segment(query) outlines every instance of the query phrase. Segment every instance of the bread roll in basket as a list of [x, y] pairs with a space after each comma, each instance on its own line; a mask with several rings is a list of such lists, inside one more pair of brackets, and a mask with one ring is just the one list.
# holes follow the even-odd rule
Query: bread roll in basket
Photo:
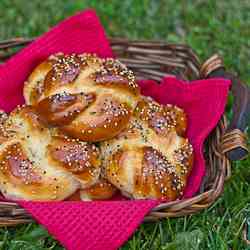
[[174, 200], [181, 197], [193, 165], [193, 149], [185, 135], [188, 123], [185, 111], [171, 104], [164, 106], [141, 94], [134, 75], [126, 66], [117, 60], [108, 58], [102, 59], [93, 54], [67, 55], [60, 53], [51, 56], [35, 68], [24, 85], [24, 94], [26, 105], [15, 110], [7, 117], [2, 114], [2, 129], [0, 153], [1, 165], [0, 170], [0, 188], [5, 197], [15, 199], [38, 200], [64, 200], [73, 195], [77, 192], [81, 200], [110, 199], [119, 189], [126, 197], [138, 199], [155, 199]]
[[63, 200], [80, 188], [86, 188], [94, 184], [99, 179], [101, 162], [98, 148], [94, 145], [64, 136], [45, 126], [37, 112], [30, 106], [19, 107], [10, 113], [9, 117], [4, 119], [1, 129], [0, 162], [0, 187], [1, 191], [5, 197], [10, 199], [41, 200]]
[[24, 96], [27, 104], [36, 106], [40, 114], [46, 119], [49, 124], [58, 126], [64, 132], [72, 137], [91, 142], [95, 142], [109, 139], [118, 134], [121, 130], [125, 128], [140, 96], [133, 72], [129, 70], [117, 60], [111, 59], [103, 59], [91, 54], [73, 55], [68, 55], [58, 54], [51, 57], [34, 69], [24, 87]]
[[125, 130], [113, 139], [103, 142], [101, 148], [104, 159], [103, 164], [107, 178], [114, 185], [121, 190], [124, 195], [130, 197], [138, 199], [159, 199], [174, 200], [182, 195], [189, 175], [191, 171], [193, 162], [193, 149], [187, 138], [183, 138], [187, 127], [187, 118], [183, 110], [175, 106], [171, 105], [164, 106], [157, 103], [150, 98], [144, 97], [138, 104], [131, 119], [129, 124]]

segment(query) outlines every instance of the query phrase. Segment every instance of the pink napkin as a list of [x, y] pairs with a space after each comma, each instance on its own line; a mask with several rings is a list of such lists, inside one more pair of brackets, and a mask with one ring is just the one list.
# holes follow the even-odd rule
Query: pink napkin
[[157, 101], [163, 104], [172, 103], [184, 109], [188, 116], [188, 128], [187, 135], [194, 149], [194, 163], [192, 172], [188, 180], [188, 184], [185, 190], [184, 195], [185, 198], [192, 197], [199, 189], [203, 177], [205, 173], [205, 161], [203, 155], [203, 144], [205, 139], [216, 125], [224, 111], [227, 100], [227, 97], [230, 85], [230, 81], [223, 79], [213, 79], [192, 81], [191, 84], [173, 77], [165, 77], [162, 81], [160, 85], [153, 81], [148, 80], [142, 81], [140, 84], [143, 94], [153, 97]]
[[11, 111], [16, 105], [24, 102], [22, 93], [23, 83], [27, 78], [32, 69], [38, 64], [52, 54], [57, 52], [72, 53], [82, 53], [84, 52], [95, 53], [102, 57], [112, 57], [113, 54], [103, 28], [96, 14], [93, 10], [87, 10], [65, 20], [40, 37], [34, 42], [25, 48], [19, 53], [7, 61], [0, 69], [0, 94], [0, 107], [3, 107], [7, 111]]
[[[44, 225], [53, 236], [61, 242], [68, 250], [97, 249], [107, 250], [117, 249], [128, 239], [152, 208], [157, 205], [158, 201], [151, 200], [133, 201], [120, 200], [116, 201], [84, 202], [37, 202], [19, 201], [19, 204], [29, 211], [38, 222]], [[23, 103], [22, 89], [23, 83], [32, 69], [50, 54], [61, 51], [67, 53], [94, 52], [103, 57], [112, 56], [112, 52], [102, 27], [94, 11], [89, 10], [83, 12], [64, 21], [45, 34], [12, 58], [0, 67], [0, 108], [10, 112], [17, 104]], [[229, 81], [221, 79], [205, 80], [197, 81], [187, 84], [173, 77], [163, 78], [161, 85], [153, 81], [147, 80], [140, 82], [143, 94], [151, 96], [162, 104], [171, 103], [176, 104], [184, 109], [188, 115], [188, 122], [189, 126], [187, 135], [194, 147], [195, 155], [195, 163], [185, 191], [184, 197], [190, 197], [198, 191], [205, 172], [205, 165], [203, 155], [203, 142], [206, 137], [216, 125], [224, 110], [230, 85]]]

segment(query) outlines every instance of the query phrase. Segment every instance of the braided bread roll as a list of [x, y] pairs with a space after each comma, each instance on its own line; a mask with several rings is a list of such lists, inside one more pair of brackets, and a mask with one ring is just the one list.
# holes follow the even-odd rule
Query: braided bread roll
[[12, 112], [7, 119], [5, 117], [2, 123], [0, 133], [1, 140], [0, 149], [0, 189], [5, 197], [13, 199], [38, 200], [63, 200], [74, 193], [78, 188], [86, 188], [97, 182], [100, 174], [100, 167], [99, 150], [93, 145], [63, 136], [46, 127], [33, 107], [25, 106], [17, 109]]
[[101, 143], [103, 162], [106, 178], [126, 196], [138, 199], [152, 198], [174, 200], [182, 195], [187, 179], [192, 167], [193, 157], [193, 150], [191, 144], [183, 137], [185, 133], [187, 125], [187, 119], [183, 110], [171, 105], [163, 106], [155, 102], [149, 98], [145, 98], [139, 102], [132, 118], [127, 128], [115, 138]]
[[140, 97], [138, 88], [133, 73], [117, 60], [111, 59], [101, 59], [94, 55], [89, 54], [75, 55], [66, 55], [61, 54], [52, 56], [35, 68], [25, 84], [24, 89], [24, 96], [27, 104], [34, 105], [39, 113], [49, 124], [57, 126], [63, 131], [69, 135], [75, 138], [90, 142], [95, 142], [109, 139], [113, 137], [126, 127]]

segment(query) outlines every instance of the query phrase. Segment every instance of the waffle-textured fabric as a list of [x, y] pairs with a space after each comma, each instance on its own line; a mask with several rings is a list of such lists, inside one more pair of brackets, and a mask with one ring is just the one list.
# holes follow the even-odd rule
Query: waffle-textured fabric
[[[69, 250], [98, 249], [106, 250], [118, 249], [131, 235], [142, 221], [144, 217], [159, 202], [152, 200], [128, 201], [122, 198], [121, 200], [90, 202], [40, 202], [18, 201], [18, 203], [31, 213], [36, 220], [47, 228], [49, 232]], [[0, 108], [8, 111], [12, 110], [15, 106], [24, 102], [22, 94], [23, 83], [34, 67], [51, 54], [57, 52], [71, 53], [94, 52], [102, 57], [113, 56], [111, 49], [99, 20], [93, 10], [87, 10], [64, 21], [39, 38], [5, 63], [0, 68]], [[174, 77], [168, 77], [163, 79], [160, 85], [153, 81], [147, 80], [139, 82], [143, 94], [152, 96], [156, 100], [164, 104], [169, 103], [176, 104], [184, 109], [188, 116], [188, 130], [187, 135], [193, 145], [195, 154], [195, 163], [183, 197], [190, 197], [198, 191], [205, 172], [205, 165], [203, 155], [203, 141], [216, 125], [224, 111], [230, 85], [229, 81], [223, 79], [203, 80], [193, 82], [188, 84]]]

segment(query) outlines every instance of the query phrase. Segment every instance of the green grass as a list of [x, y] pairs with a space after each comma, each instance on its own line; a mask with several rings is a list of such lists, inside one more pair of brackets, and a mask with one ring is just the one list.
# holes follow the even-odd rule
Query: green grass
[[[192, 46], [198, 54], [204, 60], [217, 51], [223, 56], [227, 68], [239, 74], [242, 80], [250, 83], [250, 2], [246, 0], [213, 0], [207, 1], [203, 0], [183, 1], [178, 0], [154, 1], [145, 0], [103, 1], [94, 0], [88, 1], [80, 0], [70, 1], [48, 0], [38, 1], [0, 0], [0, 40], [18, 36], [31, 37], [41, 34], [61, 20], [87, 7], [95, 7], [109, 36], [118, 36], [132, 38], [161, 39], [171, 42], [186, 43]], [[244, 161], [235, 163], [233, 167], [232, 178], [227, 182], [223, 196], [211, 207], [200, 214], [176, 219], [167, 219], [155, 224], [143, 224], [122, 249], [152, 249], [175, 250], [203, 249], [222, 250], [231, 249], [236, 250], [249, 249], [241, 239], [243, 225], [246, 217], [250, 215], [250, 158]], [[31, 224], [10, 228], [0, 228], [0, 249], [16, 250], [43, 249], [62, 249], [58, 243], [49, 236], [45, 229], [35, 224]]]

